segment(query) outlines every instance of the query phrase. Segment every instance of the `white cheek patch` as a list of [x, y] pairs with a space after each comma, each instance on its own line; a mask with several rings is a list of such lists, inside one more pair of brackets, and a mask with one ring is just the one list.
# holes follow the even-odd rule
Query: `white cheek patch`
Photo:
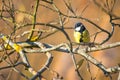
[[81, 27], [78, 27], [74, 29], [77, 31], [80, 31]]

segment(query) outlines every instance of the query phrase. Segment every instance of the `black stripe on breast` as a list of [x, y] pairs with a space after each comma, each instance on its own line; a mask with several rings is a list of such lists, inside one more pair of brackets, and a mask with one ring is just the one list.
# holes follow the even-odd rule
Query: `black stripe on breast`
[[82, 33], [86, 28], [85, 29], [84, 25], [82, 25], [80, 31], [78, 31]]

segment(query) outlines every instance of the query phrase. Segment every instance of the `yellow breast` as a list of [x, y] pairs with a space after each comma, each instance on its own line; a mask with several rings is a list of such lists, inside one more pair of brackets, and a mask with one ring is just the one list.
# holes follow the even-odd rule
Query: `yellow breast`
[[80, 39], [82, 38], [82, 41], [85, 42], [90, 42], [90, 36], [88, 31], [86, 30], [81, 34], [80, 32], [74, 31], [74, 35], [75, 41], [76, 43], [80, 43]]
[[76, 43], [80, 43], [81, 36], [80, 32], [78, 32], [74, 31], [74, 35], [75, 41]]

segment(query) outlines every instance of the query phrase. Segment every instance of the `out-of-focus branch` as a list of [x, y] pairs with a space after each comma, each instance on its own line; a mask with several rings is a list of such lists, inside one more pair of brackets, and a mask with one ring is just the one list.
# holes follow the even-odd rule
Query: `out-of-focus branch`
[[115, 7], [116, 0], [106, 0], [105, 5], [107, 7], [102, 6], [100, 3], [95, 0], [93, 0], [96, 5], [102, 9], [102, 11], [104, 11], [107, 15], [108, 13], [108, 15], [110, 18], [109, 22], [111, 23], [111, 33], [110, 31], [108, 37], [104, 40], [103, 40], [101, 44], [102, 44], [108, 41], [112, 36], [114, 32], [114, 27], [116, 26], [120, 26], [120, 24], [113, 23], [115, 22], [113, 20], [119, 19], [120, 17], [113, 13], [114, 5]]
[[[92, 47], [85, 49], [77, 49], [79, 50], [74, 49], [73, 52], [73, 53], [81, 55], [91, 62], [92, 63], [94, 64], [102, 70], [103, 70], [104, 73], [109, 74], [107, 73], [112, 73], [120, 71], [120, 68], [118, 67], [107, 68], [102, 64], [94, 58], [87, 53], [85, 52], [90, 52], [102, 50], [109, 49], [120, 46], [120, 42], [115, 42], [117, 43], [102, 45], [98, 45], [94, 47]], [[68, 47], [67, 49], [64, 44], [61, 44], [56, 46], [48, 44], [44, 44], [44, 45], [46, 48], [45, 49], [41, 49], [30, 51], [30, 50], [25, 48], [25, 50], [24, 48], [25, 52], [30, 53], [35, 53], [33, 52], [39, 53], [44, 52], [42, 53], [50, 51], [55, 50], [63, 52], [69, 53]], [[29, 42], [27, 43], [28, 42], [22, 44], [27, 44], [27, 46], [35, 46], [39, 46], [35, 44], [37, 43], [33, 42]], [[19, 43], [20, 46], [22, 43]], [[42, 43], [37, 42], [40, 44]]]
[[[120, 68], [118, 67], [107, 68], [101, 63], [87, 53], [85, 52], [89, 52], [102, 50], [109, 49], [120, 46], [120, 42], [116, 42], [118, 43], [113, 44], [115, 43], [112, 44], [102, 45], [103, 46], [99, 45], [98, 46], [85, 49], [78, 49], [77, 52], [75, 48], [73, 51], [73, 53], [78, 54], [84, 57], [92, 63], [94, 64], [102, 70], [103, 70], [103, 72], [107, 75], [110, 73], [112, 73], [120, 71]], [[36, 50], [36, 52], [45, 52], [55, 50], [63, 52], [69, 53], [69, 50], [64, 46], [65, 47], [61, 46], [64, 44], [62, 44], [55, 46], [47, 44], [43, 44], [48, 48], [46, 49], [40, 50]], [[28, 49], [26, 50], [24, 51], [26, 51], [30, 52], [29, 51]], [[33, 52], [35, 52], [34, 50]]]
[[73, 9], [70, 1], [68, 1], [68, 3], [64, 0], [63, 0], [65, 4], [68, 9], [68, 11], [69, 11], [75, 15], [76, 15], [75, 11]]
[[[118, 43], [113, 44], [115, 43], [111, 44], [109, 44], [100, 46], [100, 45], [97, 47], [90, 48], [81, 50], [81, 49], [76, 51], [76, 49], [73, 50], [74, 53], [79, 54], [81, 55], [94, 64], [102, 70], [103, 70], [104, 73], [108, 75], [108, 73], [112, 73], [120, 71], [120, 68], [118, 67], [107, 68], [102, 64], [96, 60], [96, 59], [92, 57], [87, 53], [85, 52], [99, 51], [99, 50], [110, 49], [114, 47], [116, 47], [120, 46], [120, 42], [116, 42]], [[57, 47], [56, 46], [56, 50], [66, 52], [66, 53], [70, 51], [66, 50], [68, 49], [64, 47], [61, 47], [62, 44], [60, 45]], [[45, 51], [50, 51], [53, 49], [49, 50], [51, 49], [44, 49], [46, 50], [41, 50], [41, 52], [45, 52], [43, 51], [47, 52]], [[49, 47], [50, 47], [50, 46], [51, 45], [45, 45]], [[52, 47], [53, 47], [55, 46], [51, 46]], [[95, 48], [96, 48], [96, 49], [95, 50]]]
[[[46, 62], [41, 69], [38, 70], [36, 75], [34, 75], [31, 79], [31, 80], [35, 80], [38, 76], [39, 78], [39, 75], [41, 75], [41, 73], [45, 71], [47, 68], [45, 67], [49, 67], [51, 63], [53, 58], [51, 53], [49, 52], [47, 52], [45, 53], [48, 58]], [[42, 49], [46, 49], [46, 47], [42, 44], [35, 42], [35, 44], [36, 44]]]
[[117, 79], [118, 80], [120, 80], [120, 71]]
[[[102, 5], [99, 4], [99, 2], [96, 1], [96, 0], [93, 0], [95, 4], [102, 9], [106, 14], [113, 16], [113, 17], [119, 17], [120, 18], [120, 17], [110, 11], [109, 11], [103, 7]], [[114, 3], [111, 9], [113, 9], [114, 6], [115, 4], [115, 2]], [[112, 2], [113, 0], [111, 0]], [[115, 0], [114, 1], [115, 1]]]
[[20, 55], [22, 59], [22, 60], [25, 64], [26, 68], [28, 68], [28, 72], [29, 70], [34, 76], [36, 73], [36, 71], [34, 71], [30, 64], [29, 63], [29, 62], [26, 55], [23, 50], [22, 47], [17, 44], [12, 42], [12, 41], [7, 38], [8, 37], [2, 34], [0, 34], [0, 38], [1, 38], [9, 45], [14, 49], [16, 50], [16, 53], [17, 51]]
[[[42, 52], [43, 53], [49, 51], [55, 50], [64, 52], [68, 52], [66, 46], [65, 48], [65, 43], [62, 43], [58, 45], [53, 45], [44, 43], [44, 44], [46, 48], [47, 49], [37, 49], [39, 50], [27, 49], [31, 47], [37, 47], [39, 46], [35, 43], [37, 42], [32, 42], [26, 41], [28, 42], [16, 42], [16, 44], [20, 45], [18, 46], [24, 47], [25, 52], [30, 53], [41, 53]], [[113, 48], [118, 47], [120, 46], [120, 42], [116, 42], [116, 43], [107, 44], [103, 45], [95, 45], [95, 47], [89, 47], [87, 48], [87, 52], [91, 52], [103, 50], [109, 49]], [[0, 51], [4, 50], [3, 49], [1, 45], [0, 47]], [[43, 44], [39, 42], [38, 42], [36, 43]], [[76, 48], [73, 48], [73, 52], [75, 49]], [[27, 48], [25, 47], [29, 47]]]
[[33, 29], [35, 29], [36, 24], [35, 26], [37, 14], [37, 12], [39, 4], [39, 1], [41, 0], [37, 0], [36, 3], [33, 14], [33, 18], [32, 22], [33, 24], [31, 32], [28, 37], [28, 40], [31, 40], [32, 37], [34, 32]]
[[[46, 67], [50, 67], [49, 66], [52, 60], [52, 55], [48, 52], [46, 52], [46, 54], [48, 58], [48, 59], [43, 67], [37, 72], [36, 73], [30, 65], [28, 60], [27, 59], [26, 53], [25, 55], [23, 48], [22, 50], [22, 47], [15, 43], [14, 43], [5, 36], [6, 35], [1, 34], [0, 37], [1, 38], [10, 46], [14, 49], [15, 49], [17, 53], [18, 51], [26, 67], [27, 69], [28, 67], [28, 71], [29, 71], [34, 75], [36, 76], [32, 76], [34, 77], [30, 80], [33, 80], [38, 77], [40, 77], [41, 73], [45, 70], [46, 70]], [[43, 49], [46, 48], [41, 46], [43, 45], [36, 42], [33, 43], [37, 45], [35, 46], [41, 47], [39, 48]], [[5, 67], [3, 68], [8, 68], [12, 66], [7, 66], [9, 67]], [[18, 64], [14, 66], [20, 65]], [[3, 69], [2, 67], [1, 69]]]
[[9, 66], [1, 67], [0, 66], [0, 70], [7, 69], [7, 68], [11, 68], [22, 76], [27, 79], [30, 79], [28, 77], [16, 68], [14, 67], [21, 65], [26, 65], [24, 63], [20, 62], [19, 62], [15, 64], [10, 65], [12, 64], [9, 64]]

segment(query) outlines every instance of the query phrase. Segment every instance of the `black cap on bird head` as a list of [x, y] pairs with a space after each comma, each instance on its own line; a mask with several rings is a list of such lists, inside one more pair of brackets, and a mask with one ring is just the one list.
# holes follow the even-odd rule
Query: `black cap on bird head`
[[86, 29], [84, 26], [81, 22], [77, 22], [75, 25], [75, 31], [82, 32]]

